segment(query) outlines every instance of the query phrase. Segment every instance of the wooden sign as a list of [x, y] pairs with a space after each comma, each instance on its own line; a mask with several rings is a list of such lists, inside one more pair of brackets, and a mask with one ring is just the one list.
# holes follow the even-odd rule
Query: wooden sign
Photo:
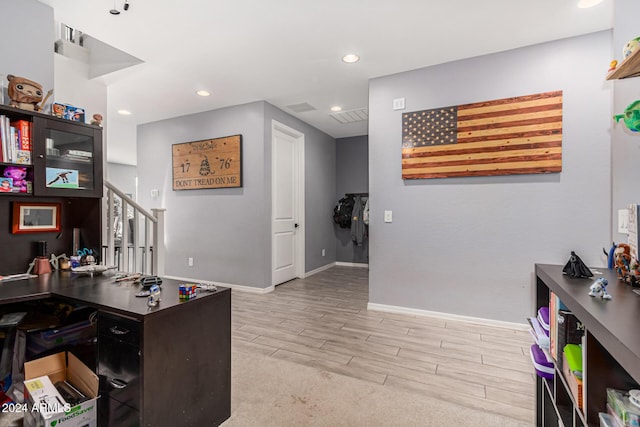
[[551, 92], [407, 113], [402, 116], [402, 179], [442, 178], [446, 177], [549, 173], [560, 172], [562, 168], [562, 148], [563, 110], [562, 91]]
[[242, 141], [241, 135], [235, 135], [226, 137], [192, 142], [175, 144], [172, 145], [173, 190], [185, 190], [242, 187], [242, 153], [241, 149]]

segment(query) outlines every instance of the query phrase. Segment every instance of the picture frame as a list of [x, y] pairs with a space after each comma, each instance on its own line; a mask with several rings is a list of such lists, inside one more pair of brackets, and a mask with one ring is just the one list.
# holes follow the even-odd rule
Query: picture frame
[[43, 203], [21, 202], [13, 202], [12, 234], [47, 232], [59, 232], [61, 227], [61, 203]]

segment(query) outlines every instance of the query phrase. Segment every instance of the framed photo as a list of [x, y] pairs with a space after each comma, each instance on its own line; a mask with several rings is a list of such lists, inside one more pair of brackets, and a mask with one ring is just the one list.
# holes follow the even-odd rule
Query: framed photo
[[61, 203], [33, 203], [13, 202], [13, 221], [12, 234], [43, 232], [56, 232], [60, 231], [61, 213]]

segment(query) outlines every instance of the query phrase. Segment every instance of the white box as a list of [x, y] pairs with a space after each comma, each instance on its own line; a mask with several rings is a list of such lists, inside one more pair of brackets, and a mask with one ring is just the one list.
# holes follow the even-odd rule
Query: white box
[[[46, 357], [30, 361], [25, 363], [25, 398], [26, 406], [29, 410], [25, 412], [24, 427], [43, 427], [47, 426], [66, 427], [97, 427], [97, 413], [98, 387], [99, 381], [97, 375], [92, 371], [70, 352], [61, 352]], [[61, 397], [53, 385], [59, 381], [68, 381], [90, 399], [70, 408]], [[50, 399], [56, 395], [63, 403], [64, 412], [46, 411], [42, 413], [41, 408], [50, 409], [55, 409], [55, 401]], [[49, 401], [44, 397], [49, 395]], [[51, 407], [45, 404], [52, 403]]]

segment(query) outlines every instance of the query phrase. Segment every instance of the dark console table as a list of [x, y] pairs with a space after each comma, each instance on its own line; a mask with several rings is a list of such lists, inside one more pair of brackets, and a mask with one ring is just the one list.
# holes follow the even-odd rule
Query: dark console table
[[[593, 272], [601, 272], [590, 279], [572, 279], [562, 273], [562, 265], [535, 264], [535, 270], [537, 283], [536, 296], [537, 308], [548, 305], [550, 298], [550, 292], [554, 292], [585, 326], [586, 347], [584, 353], [586, 358], [583, 362], [584, 376], [584, 409], [579, 409], [576, 400], [571, 394], [561, 371], [557, 369], [553, 380], [544, 380], [537, 376], [537, 426], [558, 426], [560, 420], [564, 426], [599, 426], [598, 412], [606, 412], [606, 387], [626, 390], [639, 387], [640, 381], [640, 295], [633, 292], [631, 287], [620, 282], [613, 271], [603, 268], [592, 268]], [[607, 290], [613, 298], [609, 301], [588, 295], [590, 286], [598, 277], [604, 277], [609, 283]]]
[[199, 290], [196, 299], [180, 302], [178, 294], [179, 281], [164, 279], [162, 286], [162, 300], [157, 307], [148, 307], [146, 298], [135, 298], [140, 287], [126, 282], [115, 283], [110, 275], [85, 277], [66, 272], [57, 272], [30, 279], [0, 283], [0, 305], [55, 297], [59, 299], [92, 307], [98, 311], [97, 372], [100, 378], [99, 426], [210, 426], [219, 425], [230, 416], [231, 370], [231, 289], [219, 288], [214, 292]]

